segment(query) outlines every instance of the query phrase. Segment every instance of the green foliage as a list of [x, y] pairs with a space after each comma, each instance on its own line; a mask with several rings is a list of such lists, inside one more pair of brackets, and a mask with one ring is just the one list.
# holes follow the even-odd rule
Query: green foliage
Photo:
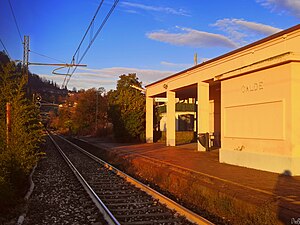
[[[176, 144], [184, 144], [191, 143], [195, 141], [195, 132], [193, 131], [176, 131]], [[166, 140], [166, 132], [164, 131], [160, 131], [160, 137], [158, 141], [161, 142], [165, 142]]]
[[197, 106], [195, 104], [185, 103], [177, 103], [176, 106], [176, 111], [181, 112], [193, 112], [197, 111], [197, 107], [196, 109]]
[[[108, 124], [108, 116], [113, 124], [114, 134], [117, 140], [122, 142], [141, 141], [145, 139], [145, 96], [139, 91], [129, 86], [134, 85], [141, 88], [141, 84], [135, 74], [130, 74], [128, 75], [121, 75], [117, 85], [117, 89], [106, 94], [104, 88], [83, 90], [71, 94], [63, 105], [59, 109], [59, 117], [51, 116], [51, 122], [50, 126], [58, 129], [62, 132], [78, 135], [97, 135], [102, 136], [107, 134], [111, 127], [109, 122]], [[97, 126], [96, 123], [96, 117], [97, 119]]]
[[136, 74], [130, 74], [126, 75], [120, 75], [117, 85], [117, 89], [108, 93], [109, 105], [109, 109], [108, 113], [111, 120], [113, 124], [115, 138], [119, 141], [124, 142], [139, 141], [143, 141], [145, 138], [145, 97], [140, 91], [135, 89], [130, 86], [133, 85], [137, 87], [141, 87], [143, 85], [138, 80]]
[[[176, 103], [175, 107], [175, 111], [178, 112], [195, 112], [197, 111], [196, 106], [195, 104], [185, 103]], [[163, 105], [159, 107], [158, 108], [159, 113], [166, 113], [166, 105]]]
[[[42, 126], [38, 120], [39, 112], [35, 106], [25, 98], [25, 88], [26, 81], [25, 77], [20, 74], [19, 70], [14, 63], [10, 62], [9, 63], [0, 65], [0, 149], [0, 202], [1, 200], [0, 212], [4, 209], [6, 205], [11, 203], [11, 201], [24, 193], [24, 184], [30, 171], [37, 161], [39, 156], [37, 150], [43, 140]], [[9, 138], [7, 138], [6, 127], [6, 103], [11, 103], [11, 129], [9, 133]]]

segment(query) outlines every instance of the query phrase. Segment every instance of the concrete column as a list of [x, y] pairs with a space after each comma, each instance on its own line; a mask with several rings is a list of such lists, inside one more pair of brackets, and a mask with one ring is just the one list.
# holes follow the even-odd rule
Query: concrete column
[[149, 143], [153, 143], [153, 107], [154, 99], [151, 97], [146, 97], [146, 142]]
[[169, 146], [175, 146], [176, 127], [175, 124], [176, 120], [175, 113], [175, 92], [169, 91], [167, 91], [167, 114], [166, 133], [166, 145]]
[[[209, 132], [209, 84], [207, 83], [202, 82], [198, 82], [197, 93], [198, 104], [197, 109], [198, 110], [197, 115], [198, 118], [197, 119], [198, 133], [204, 133]], [[205, 149], [198, 141], [198, 151], [205, 151]]]

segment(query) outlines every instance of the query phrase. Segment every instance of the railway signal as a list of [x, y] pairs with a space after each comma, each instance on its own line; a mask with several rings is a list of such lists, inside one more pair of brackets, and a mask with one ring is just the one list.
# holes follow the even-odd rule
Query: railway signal
[[35, 105], [38, 109], [39, 108], [41, 107], [41, 102], [36, 102]]
[[35, 104], [37, 108], [40, 108], [41, 106], [41, 102], [42, 98], [40, 94], [36, 94], [34, 100], [35, 100]]
[[36, 96], [36, 100], [37, 102], [41, 102], [42, 98], [39, 94], [37, 95]]

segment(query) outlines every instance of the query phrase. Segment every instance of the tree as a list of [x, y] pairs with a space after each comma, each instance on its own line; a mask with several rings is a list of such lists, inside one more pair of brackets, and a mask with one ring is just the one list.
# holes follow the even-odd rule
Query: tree
[[[72, 116], [73, 121], [76, 121], [76, 125], [74, 122], [76, 133], [87, 134], [94, 134], [100, 127], [100, 130], [104, 128], [107, 121], [107, 99], [105, 93], [105, 89], [102, 87], [97, 90], [93, 88], [83, 92], [79, 92], [77, 95], [78, 100], [77, 101], [76, 107]], [[96, 116], [97, 118], [97, 129], [96, 126]], [[97, 115], [95, 114], [97, 110]]]
[[77, 122], [75, 124], [74, 122], [75, 129], [75, 133], [86, 134], [91, 134], [95, 127], [96, 99], [96, 89], [89, 89], [86, 91], [80, 92], [77, 97], [78, 99], [77, 103], [76, 108], [73, 115], [72, 116], [72, 120]]
[[[25, 91], [26, 78], [20, 74], [18, 67], [12, 62], [8, 62], [5, 64], [1, 63], [0, 68], [0, 151], [0, 200], [1, 204], [0, 211], [4, 209], [5, 205], [13, 199], [20, 195], [26, 186], [27, 178], [31, 169], [36, 164], [39, 155], [36, 151], [43, 140], [42, 127], [38, 120], [39, 112], [35, 105], [26, 98], [25, 97]], [[11, 103], [11, 129], [7, 139], [6, 130], [6, 103]]]
[[127, 75], [121, 75], [117, 83], [117, 89], [108, 93], [109, 105], [109, 116], [113, 124], [114, 130], [114, 134], [116, 139], [123, 142], [134, 141], [143, 141], [145, 138], [145, 97], [140, 91], [133, 88], [130, 86], [133, 85], [138, 87], [142, 87], [142, 83], [137, 78], [136, 74], [129, 74]]
[[[52, 127], [60, 128], [62, 131], [66, 131], [72, 134], [79, 135], [89, 135], [93, 134], [102, 136], [106, 133], [107, 117], [107, 112], [108, 108], [107, 97], [105, 93], [105, 89], [102, 87], [97, 90], [94, 88], [86, 90], [80, 90], [76, 93], [72, 92], [65, 103], [59, 109], [59, 113], [58, 117], [51, 115], [51, 120], [50, 122]], [[97, 129], [96, 126], [96, 115], [97, 117]]]

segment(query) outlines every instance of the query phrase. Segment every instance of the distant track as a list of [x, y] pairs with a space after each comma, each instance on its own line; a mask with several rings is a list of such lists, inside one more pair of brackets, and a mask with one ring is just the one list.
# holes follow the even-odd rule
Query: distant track
[[100, 159], [71, 142], [57, 135], [49, 134], [50, 138], [54, 144], [92, 199], [102, 213], [109, 224], [126, 224], [130, 225], [139, 224], [162, 224], [166, 225], [173, 224], [182, 224], [186, 225], [195, 223], [198, 224], [213, 224], [204, 218], [196, 214], [140, 182], [128, 175], [122, 172], [106, 162]]

